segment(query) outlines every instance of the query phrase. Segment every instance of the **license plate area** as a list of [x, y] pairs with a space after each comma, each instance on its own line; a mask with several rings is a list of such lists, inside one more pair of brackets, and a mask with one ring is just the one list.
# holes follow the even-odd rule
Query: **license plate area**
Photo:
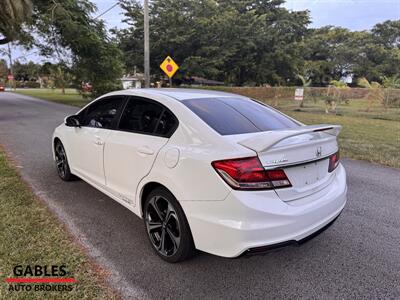
[[326, 177], [328, 173], [328, 166], [329, 162], [327, 158], [323, 160], [321, 160], [287, 168], [285, 168], [285, 172], [287, 175], [294, 188], [302, 190], [302, 189], [315, 186], [320, 181]]
[[332, 173], [328, 173], [329, 159], [327, 158], [325, 159], [295, 166], [288, 167], [284, 168], [286, 174], [292, 185], [292, 187], [285, 188], [279, 189], [275, 189], [275, 191], [280, 198], [284, 201], [290, 201], [305, 197], [317, 192], [326, 186], [330, 181]]

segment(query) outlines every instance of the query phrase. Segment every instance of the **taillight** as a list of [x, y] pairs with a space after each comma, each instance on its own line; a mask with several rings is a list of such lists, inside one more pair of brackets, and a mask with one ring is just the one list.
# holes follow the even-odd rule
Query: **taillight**
[[339, 163], [339, 151], [335, 153], [329, 157], [329, 165], [328, 172], [331, 172], [335, 170]]
[[250, 158], [231, 159], [212, 162], [212, 166], [229, 185], [234, 189], [247, 190], [254, 190], [290, 187], [291, 184], [284, 171], [279, 169], [275, 170], [265, 170], [257, 157], [248, 157]]

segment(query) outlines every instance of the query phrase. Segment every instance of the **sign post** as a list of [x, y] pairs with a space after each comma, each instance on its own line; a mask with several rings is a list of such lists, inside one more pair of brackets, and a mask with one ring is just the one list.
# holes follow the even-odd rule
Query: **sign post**
[[167, 56], [163, 62], [161, 63], [160, 67], [169, 78], [169, 86], [172, 87], [172, 78], [179, 68], [179, 67], [170, 56]]

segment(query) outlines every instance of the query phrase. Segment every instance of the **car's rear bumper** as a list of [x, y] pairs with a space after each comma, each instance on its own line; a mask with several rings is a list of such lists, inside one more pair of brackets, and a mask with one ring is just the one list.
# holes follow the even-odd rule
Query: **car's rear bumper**
[[236, 257], [252, 249], [274, 247], [288, 243], [301, 241], [325, 227], [338, 217], [345, 205], [347, 188], [346, 181], [346, 174], [344, 168], [340, 165], [335, 171], [335, 176], [332, 182], [322, 190], [304, 198], [289, 202], [281, 201], [274, 191], [261, 191], [257, 192], [239, 191], [232, 191], [224, 201], [182, 201], [181, 204], [187, 216], [192, 232], [195, 244], [197, 249], [217, 255], [227, 257]]
[[251, 248], [242, 253], [242, 255], [252, 255], [263, 254], [273, 250], [279, 249], [290, 246], [299, 246], [319, 235], [327, 229], [339, 218], [340, 214], [339, 215], [326, 225], [308, 236], [300, 240], [296, 241], [297, 240], [292, 240], [271, 245], [263, 246], [259, 247]]

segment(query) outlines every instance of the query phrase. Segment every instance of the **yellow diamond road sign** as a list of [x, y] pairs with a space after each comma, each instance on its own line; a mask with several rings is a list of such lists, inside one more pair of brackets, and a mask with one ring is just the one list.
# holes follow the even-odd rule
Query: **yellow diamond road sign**
[[167, 56], [165, 60], [161, 63], [160, 67], [165, 73], [169, 78], [173, 77], [173, 76], [179, 68], [179, 67], [170, 56]]

